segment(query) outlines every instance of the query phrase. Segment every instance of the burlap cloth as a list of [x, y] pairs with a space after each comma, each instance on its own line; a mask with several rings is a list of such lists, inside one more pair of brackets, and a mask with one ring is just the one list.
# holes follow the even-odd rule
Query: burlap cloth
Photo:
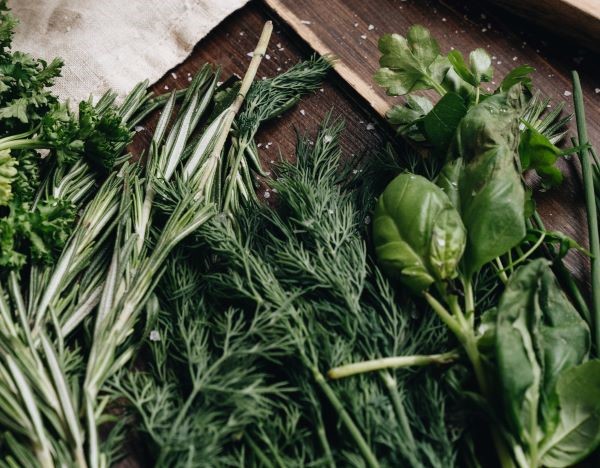
[[14, 38], [13, 49], [31, 53], [35, 56], [49, 60], [57, 56], [64, 59], [63, 77], [57, 80], [55, 90], [62, 97], [76, 102], [86, 98], [91, 94], [97, 97], [110, 88], [122, 95], [140, 81], [147, 79], [152, 83], [186, 58], [196, 43], [228, 15], [245, 4], [247, 0], [9, 0], [9, 5], [20, 22]]

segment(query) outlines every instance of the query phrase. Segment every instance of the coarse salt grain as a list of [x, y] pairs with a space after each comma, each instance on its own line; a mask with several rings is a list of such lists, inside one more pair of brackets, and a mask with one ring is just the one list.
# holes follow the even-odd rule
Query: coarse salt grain
[[366, 125], [366, 129], [369, 131], [371, 131], [375, 129], [375, 125], [373, 123], [369, 123]]
[[594, 90], [596, 94], [599, 94], [600, 92], [600, 88], [595, 88]]
[[173, 79], [177, 79], [177, 77], [178, 77], [176, 73], [172, 72], [171, 75]]
[[254, 52], [248, 52], [246, 55], [249, 57], [253, 57], [254, 56]]
[[264, 198], [270, 198], [271, 195], [270, 192], [266, 191], [264, 193]]
[[374, 25], [370, 24], [368, 26], [368, 30], [372, 30], [374, 29]]
[[571, 96], [572, 93], [570, 91], [566, 90], [565, 90], [563, 94], [565, 96]]
[[311, 21], [305, 20], [301, 20], [301, 23], [306, 25], [310, 25], [311, 23]]
[[367, 36], [364, 34], [360, 36], [362, 40], [363, 38], [363, 40], [367, 39]]
[[151, 341], [155, 341], [153, 342], [160, 341], [160, 335], [158, 331], [157, 330], [153, 330], [150, 332], [149, 339]]
[[306, 111], [304, 109], [300, 109], [300, 111], [301, 115], [305, 116], [306, 115]]

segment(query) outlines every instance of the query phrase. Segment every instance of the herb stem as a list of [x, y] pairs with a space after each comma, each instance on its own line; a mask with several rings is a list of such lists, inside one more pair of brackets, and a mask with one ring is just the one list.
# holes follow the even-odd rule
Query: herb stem
[[[581, 159], [584, 187], [588, 220], [589, 240], [590, 249], [592, 256], [591, 260], [592, 288], [592, 321], [594, 344], [597, 354], [600, 343], [600, 237], [598, 229], [598, 215], [594, 190], [593, 177], [593, 170], [590, 158], [589, 148], [580, 150], [579, 154]], [[584, 146], [588, 144], [588, 139], [583, 98], [579, 77], [577, 72], [573, 71], [572, 75], [573, 79], [573, 95], [579, 146]]]
[[313, 366], [311, 369], [316, 382], [338, 414], [344, 425], [354, 440], [365, 461], [366, 465], [372, 468], [378, 468], [379, 464], [377, 460], [360, 431], [333, 390], [329, 385], [323, 376], [317, 368]]
[[390, 395], [395, 414], [398, 422], [404, 431], [405, 436], [408, 438], [408, 443], [410, 446], [414, 446], [415, 442], [413, 433], [403, 404], [399, 392], [398, 392], [396, 379], [387, 371], [380, 374], [387, 389]]
[[502, 282], [505, 284], [508, 282], [508, 277], [506, 274], [506, 270], [499, 256], [494, 259], [498, 269], [497, 272]]
[[464, 333], [458, 322], [454, 318], [441, 303], [430, 294], [428, 292], [424, 292], [424, 297], [428, 303], [440, 318], [457, 337], [461, 343], [464, 341]]
[[475, 307], [474, 294], [472, 282], [470, 278], [463, 281], [464, 292], [465, 296], [465, 309], [466, 317], [472, 327], [474, 324], [474, 311]]
[[394, 356], [353, 363], [333, 368], [328, 371], [327, 376], [331, 379], [340, 379], [359, 374], [364, 373], [387, 369], [392, 369], [406, 367], [425, 366], [435, 364], [447, 364], [457, 360], [459, 356], [458, 351], [454, 350], [450, 352], [428, 355]]

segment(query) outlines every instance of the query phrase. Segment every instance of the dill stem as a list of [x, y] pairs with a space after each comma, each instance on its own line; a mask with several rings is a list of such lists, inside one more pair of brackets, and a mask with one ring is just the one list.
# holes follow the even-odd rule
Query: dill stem
[[387, 369], [406, 367], [426, 366], [433, 364], [446, 364], [452, 362], [457, 359], [459, 355], [455, 350], [445, 353], [426, 355], [398, 356], [381, 358], [348, 364], [330, 369], [327, 374], [328, 378], [333, 379], [339, 379], [344, 378], [358, 374]]
[[328, 463], [331, 468], [335, 468], [335, 463], [327, 437], [324, 425], [322, 419], [319, 414], [319, 421], [318, 425], [317, 430], [318, 437], [322, 445], [325, 452], [325, 455]]
[[380, 374], [392, 401], [392, 405], [397, 419], [405, 434], [408, 439], [408, 444], [411, 446], [415, 446], [415, 442], [413, 433], [409, 423], [408, 417], [407, 415], [399, 393], [397, 388], [397, 384], [396, 380], [389, 372], [385, 371]]
[[502, 282], [505, 284], [508, 282], [508, 277], [506, 274], [506, 270], [504, 266], [500, 257], [496, 257], [495, 260], [498, 270], [497, 272]]
[[378, 468], [379, 464], [377, 460], [360, 431], [350, 416], [345, 409], [335, 393], [318, 369], [314, 365], [311, 369], [316, 382], [338, 414], [344, 425], [357, 445], [365, 461], [366, 465], [372, 468]]
[[[595, 196], [593, 180], [593, 170], [590, 158], [590, 152], [588, 148], [579, 150], [579, 155], [581, 160], [586, 203], [588, 221], [589, 239], [590, 250], [592, 255], [591, 261], [592, 289], [592, 323], [595, 352], [598, 353], [598, 347], [600, 344], [600, 238], [598, 228], [598, 215]], [[587, 127], [585, 120], [585, 114], [582, 91], [578, 73], [574, 71], [572, 72], [573, 84], [573, 96], [579, 145], [584, 148], [588, 143]]]
[[247, 433], [244, 436], [245, 441], [247, 442], [260, 460], [263, 465], [267, 468], [275, 468], [275, 467], [268, 457], [252, 439]]

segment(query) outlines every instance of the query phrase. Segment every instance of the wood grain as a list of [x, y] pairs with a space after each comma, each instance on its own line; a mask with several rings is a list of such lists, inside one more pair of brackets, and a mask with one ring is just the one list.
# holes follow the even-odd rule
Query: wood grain
[[568, 38], [575, 39], [581, 44], [591, 49], [596, 49], [600, 40], [600, 1], [596, 0], [489, 0], [494, 3], [531, 21], [543, 27], [550, 33], [557, 33]]

